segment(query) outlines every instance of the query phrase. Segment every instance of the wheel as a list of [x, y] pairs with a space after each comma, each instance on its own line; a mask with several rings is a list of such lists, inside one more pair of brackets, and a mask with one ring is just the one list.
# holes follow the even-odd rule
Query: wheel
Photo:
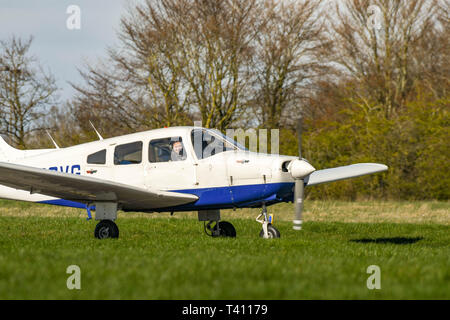
[[[280, 238], [281, 234], [280, 233], [275, 227], [270, 224], [269, 224], [267, 228], [268, 228], [268, 237], [271, 238]], [[260, 237], [264, 237], [264, 231], [263, 228], [260, 232]]]
[[234, 227], [231, 223], [224, 221], [220, 221], [218, 222], [217, 222], [213, 229], [213, 234], [215, 234], [217, 230], [217, 226], [219, 226], [220, 230], [220, 234], [215, 236], [226, 237], [232, 237], [232, 238], [236, 237], [236, 231]]
[[96, 226], [94, 234], [97, 239], [118, 238], [119, 236], [119, 230], [117, 226], [113, 221], [109, 220], [102, 220]]

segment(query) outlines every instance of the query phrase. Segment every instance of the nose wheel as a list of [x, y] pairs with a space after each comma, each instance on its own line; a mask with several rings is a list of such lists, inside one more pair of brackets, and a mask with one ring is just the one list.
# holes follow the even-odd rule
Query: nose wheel
[[263, 203], [262, 207], [262, 211], [260, 215], [256, 218], [256, 221], [262, 224], [262, 229], [260, 232], [259, 236], [266, 239], [279, 238], [281, 236], [279, 231], [272, 225], [273, 221], [273, 215], [268, 215], [267, 213], [267, 209], [265, 203]]
[[[271, 239], [274, 238], [280, 238], [280, 232], [274, 227], [270, 224], [267, 227], [267, 238]], [[264, 234], [264, 230], [262, 229], [260, 232], [259, 236], [262, 238], [265, 238]]]

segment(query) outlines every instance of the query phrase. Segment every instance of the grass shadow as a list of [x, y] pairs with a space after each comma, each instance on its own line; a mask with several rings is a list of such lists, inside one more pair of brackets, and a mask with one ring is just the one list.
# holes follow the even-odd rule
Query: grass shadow
[[350, 242], [363, 243], [371, 243], [392, 244], [396, 244], [400, 245], [409, 244], [413, 244], [423, 239], [423, 237], [393, 237], [391, 238], [377, 238], [371, 239], [367, 238], [359, 239], [355, 239], [349, 240]]

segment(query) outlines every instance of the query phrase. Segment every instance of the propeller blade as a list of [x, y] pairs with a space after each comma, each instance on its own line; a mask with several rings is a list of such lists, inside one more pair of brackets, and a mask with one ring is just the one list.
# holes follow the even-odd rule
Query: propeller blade
[[295, 206], [293, 225], [293, 230], [302, 230], [302, 213], [303, 209], [304, 189], [304, 182], [303, 178], [312, 173], [315, 169], [310, 164], [303, 160], [302, 155], [302, 115], [300, 114], [297, 124], [298, 146], [299, 160], [292, 161], [290, 165], [289, 170], [295, 182], [294, 198]]
[[297, 122], [297, 127], [298, 143], [299, 159], [302, 159], [302, 124], [302, 117], [301, 114]]
[[295, 202], [295, 211], [293, 223], [293, 229], [296, 230], [301, 230], [302, 228], [302, 213], [303, 209], [304, 187], [304, 180], [302, 179], [296, 179], [295, 182], [294, 200]]

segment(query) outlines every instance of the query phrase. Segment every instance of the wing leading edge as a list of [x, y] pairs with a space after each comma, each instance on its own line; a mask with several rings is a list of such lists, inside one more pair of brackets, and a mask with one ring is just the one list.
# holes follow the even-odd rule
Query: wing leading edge
[[0, 184], [5, 186], [30, 192], [73, 201], [86, 203], [99, 202], [115, 202], [123, 204], [128, 209], [149, 209], [171, 207], [194, 202], [199, 199], [195, 195], [140, 188], [105, 180], [89, 177], [64, 173], [26, 166], [8, 163], [0, 162]]
[[381, 172], [388, 170], [388, 168], [386, 165], [374, 163], [359, 163], [361, 164], [356, 164], [345, 166], [327, 169], [320, 170], [316, 171], [311, 174], [306, 182], [308, 186], [337, 181], [345, 179], [357, 177], [365, 175], [370, 174]]

